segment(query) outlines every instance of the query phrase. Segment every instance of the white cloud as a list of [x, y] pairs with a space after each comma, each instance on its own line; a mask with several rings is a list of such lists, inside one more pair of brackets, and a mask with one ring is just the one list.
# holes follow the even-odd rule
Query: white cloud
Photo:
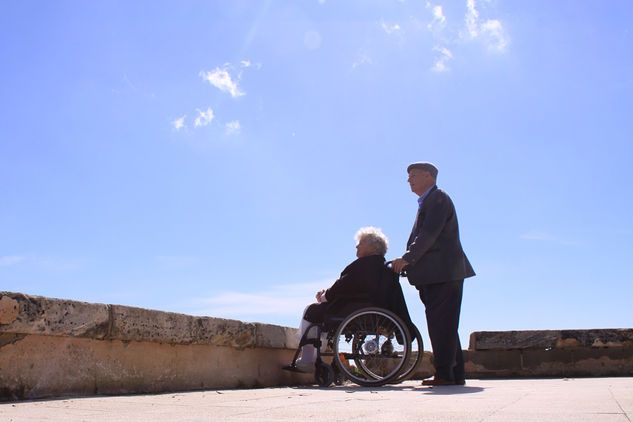
[[310, 302], [307, 298], [287, 297], [276, 297], [265, 294], [256, 294], [236, 293], [232, 292], [222, 294], [205, 300], [206, 306], [195, 313], [217, 317], [232, 318], [240, 318], [241, 315], [260, 315], [271, 314], [294, 315], [299, 319], [302, 311]]
[[433, 20], [427, 26], [429, 30], [434, 31], [439, 31], [443, 29], [446, 25], [446, 17], [444, 16], [442, 6], [432, 6], [427, 3], [427, 8], [431, 8], [433, 16]]
[[466, 26], [469, 36], [473, 38], [477, 37], [478, 33], [478, 28], [479, 14], [476, 9], [475, 0], [467, 0], [467, 12], [465, 18]]
[[445, 72], [450, 70], [447, 64], [453, 57], [452, 52], [445, 47], [436, 46], [433, 50], [439, 52], [439, 57], [436, 57], [436, 61], [432, 69], [433, 71], [440, 72]]
[[[227, 92], [234, 98], [244, 95], [246, 94], [240, 90], [238, 83], [241, 75], [237, 75], [237, 79], [233, 80], [227, 69], [221, 69], [218, 67], [213, 71], [209, 71], [207, 72], [201, 71], [200, 76], [205, 80], [222, 91]], [[229, 67], [228, 63], [225, 67]]]
[[214, 113], [212, 109], [208, 108], [205, 112], [197, 108], [198, 114], [194, 122], [194, 127], [206, 126], [212, 121], [214, 117]]
[[382, 28], [387, 34], [391, 34], [395, 32], [400, 30], [401, 28], [399, 24], [391, 24], [393, 25], [386, 24], [384, 21], [380, 23]]
[[225, 132], [227, 135], [236, 134], [240, 133], [241, 127], [240, 122], [237, 120], [233, 121], [232, 121], [225, 124]]
[[334, 280], [324, 280], [319, 282], [272, 286], [269, 291], [252, 293], [230, 292], [225, 292], [209, 298], [195, 300], [197, 308], [193, 313], [197, 315], [208, 315], [208, 316], [239, 319], [245, 317], [254, 318], [260, 315], [270, 315], [287, 316], [299, 320], [305, 307], [314, 302], [316, 292], [331, 285]]
[[520, 236], [521, 239], [539, 241], [549, 242], [561, 244], [561, 245], [576, 246], [580, 245], [580, 242], [571, 241], [558, 237], [544, 231], [533, 231], [524, 234]]
[[[261, 63], [254, 63], [249, 60], [242, 60], [237, 64], [226, 63], [221, 67], [217, 67], [212, 71], [200, 71], [199, 75], [202, 79], [224, 92], [229, 93], [233, 98], [245, 95], [245, 92], [240, 88], [239, 84], [242, 74], [245, 69], [253, 67], [260, 70], [262, 67]], [[213, 109], [207, 108], [206, 110], [196, 109], [197, 113], [193, 123], [193, 128], [203, 127], [209, 125], [216, 117]], [[233, 134], [238, 133], [241, 129], [239, 121], [235, 120], [225, 124], [225, 130], [227, 134]], [[174, 130], [178, 131], [183, 128], [187, 128], [185, 122], [186, 114], [170, 122]]]
[[500, 21], [498, 20], [488, 20], [481, 25], [481, 31], [482, 35], [486, 37], [489, 48], [500, 52], [504, 52], [509, 43], [509, 40], [506, 34]]
[[[243, 60], [241, 61], [240, 62], [240, 66], [243, 68], [248, 68], [253, 66], [257, 69], [261, 69], [262, 68], [262, 64], [260, 63], [253, 63], [249, 60]], [[238, 79], [241, 78], [241, 72], [238, 76]]]
[[371, 58], [366, 54], [361, 52], [359, 55], [358, 59], [352, 64], [352, 68], [354, 69], [362, 65], [368, 64], [372, 64], [373, 62]]
[[183, 256], [165, 255], [160, 256], [156, 256], [155, 258], [157, 262], [161, 267], [168, 268], [177, 268], [190, 267], [198, 262], [198, 258], [190, 256]]
[[483, 44], [491, 51], [504, 53], [510, 43], [509, 38], [500, 20], [483, 18], [477, 7], [482, 1], [486, 7], [491, 1], [487, 0], [466, 0], [466, 13], [463, 21], [449, 25], [443, 7], [439, 5], [433, 5], [430, 1], [426, 1], [426, 9], [430, 11], [432, 17], [426, 27], [431, 33], [436, 45], [443, 45], [447, 47], [434, 47], [434, 51], [439, 52], [431, 69], [436, 72], [445, 72], [449, 70], [448, 62], [453, 59], [453, 53], [448, 49], [460, 44], [474, 42], [479, 42]]
[[550, 241], [556, 239], [550, 234], [545, 232], [539, 231], [534, 231], [532, 232], [526, 233], [520, 236], [522, 239], [531, 240], [545, 240]]
[[84, 260], [70, 259], [62, 260], [62, 259], [38, 256], [27, 256], [9, 255], [0, 257], [0, 267], [7, 267], [22, 264], [43, 268], [54, 271], [73, 271], [82, 268], [86, 261]]
[[183, 115], [183, 116], [172, 121], [171, 123], [174, 129], [178, 131], [179, 130], [184, 127], [185, 127], [184, 122], [186, 115]]
[[22, 256], [18, 256], [12, 255], [14, 256], [6, 256], [0, 257], [0, 267], [10, 266], [15, 265], [26, 260], [26, 258]]
[[509, 39], [504, 30], [502, 23], [496, 19], [489, 19], [481, 23], [479, 13], [476, 8], [475, 0], [467, 0], [467, 12], [465, 17], [466, 31], [465, 38], [473, 40], [478, 39], [482, 40], [487, 46], [491, 50], [499, 52], [504, 52], [509, 44]]

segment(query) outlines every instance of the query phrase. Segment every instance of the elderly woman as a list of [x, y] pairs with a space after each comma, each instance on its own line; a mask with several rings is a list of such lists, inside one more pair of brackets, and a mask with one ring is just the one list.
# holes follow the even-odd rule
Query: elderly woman
[[[364, 227], [357, 232], [355, 237], [357, 241], [356, 252], [357, 259], [350, 264], [344, 269], [339, 278], [330, 288], [317, 292], [316, 296], [317, 302], [306, 307], [299, 329], [301, 337], [312, 323], [322, 323], [326, 317], [345, 317], [356, 310], [376, 303], [377, 297], [382, 276], [384, 274], [385, 256], [388, 246], [388, 239], [380, 229], [372, 227]], [[296, 366], [287, 365], [283, 369], [302, 372], [313, 372], [316, 358], [316, 348], [312, 345], [303, 345], [300, 359], [296, 361]]]

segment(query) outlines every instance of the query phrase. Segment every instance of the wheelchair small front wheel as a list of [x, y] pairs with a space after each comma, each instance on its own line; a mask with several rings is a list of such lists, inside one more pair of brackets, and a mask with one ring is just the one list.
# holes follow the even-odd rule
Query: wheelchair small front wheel
[[329, 387], [333, 383], [335, 379], [335, 375], [334, 370], [331, 365], [323, 362], [318, 362], [315, 366], [315, 382], [321, 387]]

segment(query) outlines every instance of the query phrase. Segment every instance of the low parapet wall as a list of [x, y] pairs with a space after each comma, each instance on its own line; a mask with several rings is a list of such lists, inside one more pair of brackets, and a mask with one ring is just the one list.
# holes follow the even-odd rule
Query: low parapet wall
[[140, 393], [304, 384], [313, 381], [313, 376], [283, 372], [279, 367], [291, 359], [297, 346], [296, 329], [271, 325], [208, 317], [198, 317], [117, 305], [98, 304], [25, 295], [20, 293], [0, 292], [0, 400], [26, 399], [53, 396]]
[[[28, 399], [77, 395], [151, 393], [226, 388], [239, 388], [305, 384], [313, 383], [313, 376], [280, 371], [281, 366], [291, 360], [298, 344], [295, 328], [208, 317], [198, 317], [118, 305], [97, 304], [27, 295], [19, 293], [0, 292], [0, 400]], [[472, 333], [469, 350], [464, 351], [467, 378], [605, 376], [633, 376], [633, 329], [598, 330], [573, 330], [478, 332]], [[425, 351], [423, 362], [415, 378], [424, 378], [433, 375], [432, 355]]]
[[592, 329], [590, 330], [549, 330], [486, 332], [475, 332], [471, 334], [469, 350], [465, 352], [466, 370], [469, 377], [481, 378], [518, 377], [569, 377], [592, 376], [633, 376], [633, 329]]

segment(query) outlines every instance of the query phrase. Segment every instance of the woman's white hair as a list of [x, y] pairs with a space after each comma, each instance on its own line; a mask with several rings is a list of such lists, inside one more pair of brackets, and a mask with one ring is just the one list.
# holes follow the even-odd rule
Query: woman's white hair
[[370, 242], [368, 243], [375, 248], [377, 254], [384, 256], [387, 252], [388, 246], [389, 241], [386, 235], [382, 232], [380, 228], [370, 226], [368, 227], [364, 227], [359, 229], [355, 236], [356, 241], [358, 242], [362, 239], [366, 239]]

